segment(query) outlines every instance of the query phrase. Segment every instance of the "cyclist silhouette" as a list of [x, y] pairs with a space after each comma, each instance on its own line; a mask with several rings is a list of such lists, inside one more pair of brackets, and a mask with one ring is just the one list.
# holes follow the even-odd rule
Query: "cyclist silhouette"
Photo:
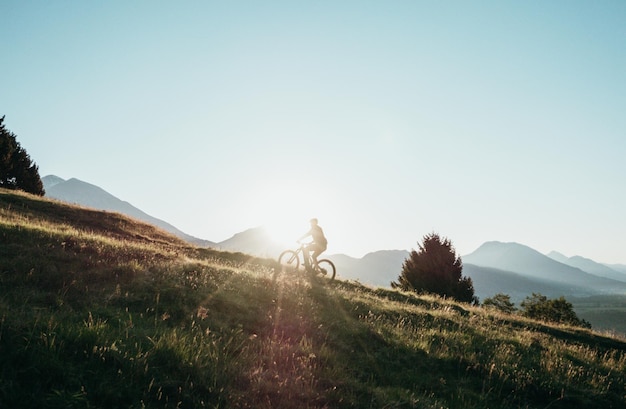
[[318, 220], [314, 218], [310, 220], [310, 230], [299, 238], [298, 241], [299, 243], [303, 238], [311, 237], [313, 241], [309, 244], [304, 247], [303, 250], [305, 256], [305, 260], [308, 260], [309, 251], [312, 251], [312, 259], [315, 265], [313, 266], [317, 266], [318, 262], [317, 257], [323, 252], [327, 249], [327, 240], [324, 234], [322, 228], [318, 224]]

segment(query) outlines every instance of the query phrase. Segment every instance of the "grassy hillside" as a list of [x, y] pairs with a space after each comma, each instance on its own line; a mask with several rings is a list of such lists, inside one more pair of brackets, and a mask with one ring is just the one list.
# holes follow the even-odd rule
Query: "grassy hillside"
[[626, 404], [626, 342], [581, 329], [548, 325], [436, 298], [371, 288], [352, 283], [279, 274], [273, 261], [191, 247], [162, 231], [116, 214], [92, 211], [0, 189], [0, 408], [143, 408], [572, 408], [623, 408]]

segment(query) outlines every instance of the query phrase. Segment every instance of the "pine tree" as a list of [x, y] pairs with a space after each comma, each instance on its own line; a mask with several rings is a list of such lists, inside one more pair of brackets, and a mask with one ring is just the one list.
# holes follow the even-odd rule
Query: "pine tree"
[[402, 270], [397, 282], [391, 282], [392, 287], [419, 293], [431, 293], [454, 298], [459, 301], [477, 303], [478, 299], [474, 295], [474, 290], [471, 278], [462, 276], [462, 260], [457, 255], [449, 239], [440, 237], [436, 232], [424, 236], [422, 243], [418, 243], [419, 251], [412, 250], [408, 258], [403, 262]]
[[43, 196], [45, 193], [38, 169], [37, 165], [33, 163], [27, 153], [16, 140], [16, 135], [5, 128], [4, 123], [5, 116], [0, 118], [0, 187], [10, 189], [17, 189], [38, 195]]

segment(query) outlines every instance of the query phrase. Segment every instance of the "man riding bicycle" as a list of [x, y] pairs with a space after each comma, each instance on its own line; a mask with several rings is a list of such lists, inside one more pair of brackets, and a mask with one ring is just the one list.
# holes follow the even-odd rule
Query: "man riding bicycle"
[[317, 257], [323, 252], [327, 249], [327, 240], [324, 234], [322, 228], [318, 224], [318, 220], [314, 218], [310, 220], [310, 230], [299, 238], [298, 241], [299, 242], [303, 239], [310, 236], [313, 240], [310, 244], [306, 245], [303, 249], [305, 260], [308, 260], [309, 254], [309, 250], [313, 252], [311, 256], [315, 268], [318, 263]]

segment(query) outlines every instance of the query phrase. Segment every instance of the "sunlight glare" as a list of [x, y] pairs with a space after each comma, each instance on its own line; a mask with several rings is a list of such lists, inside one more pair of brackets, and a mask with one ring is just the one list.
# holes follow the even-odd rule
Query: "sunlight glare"
[[257, 197], [262, 198], [257, 204], [256, 212], [261, 223], [266, 229], [272, 240], [286, 248], [292, 248], [296, 246], [297, 239], [309, 230], [309, 220], [314, 217], [319, 218], [321, 225], [325, 217], [331, 210], [324, 200], [324, 189], [301, 184], [291, 183], [287, 191], [284, 186], [265, 186]]

